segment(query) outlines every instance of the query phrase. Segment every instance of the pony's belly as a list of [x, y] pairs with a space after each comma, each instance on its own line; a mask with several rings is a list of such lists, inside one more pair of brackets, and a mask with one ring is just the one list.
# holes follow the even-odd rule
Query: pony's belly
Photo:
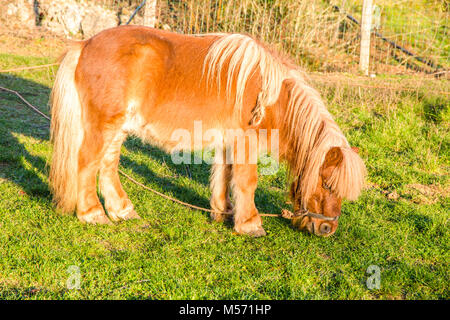
[[199, 120], [193, 120], [192, 123], [177, 121], [173, 121], [173, 119], [154, 119], [150, 122], [145, 121], [139, 114], [135, 114], [127, 118], [122, 128], [127, 134], [132, 134], [153, 145], [155, 145], [170, 153], [175, 150], [186, 151], [195, 151], [207, 148], [215, 148], [222, 147], [224, 143], [224, 129], [218, 125], [205, 125], [205, 121]]
[[215, 128], [211, 128], [204, 133], [200, 132], [194, 132], [185, 128], [166, 128], [159, 125], [147, 124], [142, 127], [131, 130], [125, 130], [127, 133], [132, 134], [153, 145], [160, 147], [168, 152], [172, 152], [176, 150], [183, 151], [195, 151], [202, 150], [206, 148], [215, 148], [222, 147], [224, 143], [222, 134], [218, 134], [213, 137], [207, 134], [211, 130], [219, 132], [221, 131]]

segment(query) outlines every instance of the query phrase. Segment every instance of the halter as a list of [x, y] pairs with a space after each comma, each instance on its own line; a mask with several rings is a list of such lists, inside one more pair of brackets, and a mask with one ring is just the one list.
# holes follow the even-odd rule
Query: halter
[[[307, 216], [313, 218], [319, 219], [327, 221], [337, 221], [339, 218], [339, 216], [331, 217], [323, 215], [323, 214], [312, 212], [306, 209], [302, 208], [292, 213], [291, 211], [283, 209], [282, 211], [282, 215], [283, 217], [288, 219], [299, 218], [303, 218]], [[324, 183], [323, 182], [322, 187], [325, 189], [331, 192], [331, 188]], [[296, 192], [300, 191], [299, 190], [299, 184], [297, 184], [296, 188]]]
[[306, 209], [301, 209], [297, 210], [294, 212], [292, 212], [286, 209], [282, 209], [282, 217], [286, 218], [287, 219], [302, 218], [307, 216], [310, 217], [327, 221], [337, 221], [339, 218], [339, 216], [332, 217], [326, 216], [322, 214], [312, 212]]
[[339, 216], [332, 217], [326, 216], [322, 214], [312, 212], [306, 209], [299, 209], [293, 213], [293, 218], [304, 217], [308, 216], [309, 217], [310, 217], [327, 221], [337, 221], [339, 218]]

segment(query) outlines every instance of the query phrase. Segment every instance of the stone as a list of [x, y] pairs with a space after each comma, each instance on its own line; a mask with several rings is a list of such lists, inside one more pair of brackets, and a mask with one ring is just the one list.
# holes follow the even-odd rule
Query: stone
[[42, 25], [53, 32], [70, 37], [81, 37], [88, 38], [105, 29], [113, 27], [118, 25], [118, 19], [117, 14], [113, 11], [95, 4], [91, 2], [70, 0], [39, 0], [39, 7], [43, 15]]
[[17, 0], [15, 1], [11, 1], [7, 4], [6, 9], [6, 19], [8, 24], [12, 24], [16, 25], [21, 28], [34, 28], [36, 25], [36, 16], [34, 10], [34, 0]]
[[84, 17], [81, 22], [81, 27], [84, 38], [89, 38], [93, 36], [103, 30], [117, 26], [118, 22], [117, 17], [113, 12], [104, 10], [98, 7], [93, 7], [87, 9]]

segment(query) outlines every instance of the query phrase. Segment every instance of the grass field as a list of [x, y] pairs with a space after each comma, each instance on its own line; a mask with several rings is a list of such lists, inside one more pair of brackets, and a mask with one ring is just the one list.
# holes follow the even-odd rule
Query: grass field
[[[356, 203], [344, 202], [339, 229], [333, 237], [324, 239], [297, 231], [284, 219], [268, 217], [263, 220], [268, 236], [256, 239], [234, 234], [230, 224], [213, 223], [205, 213], [184, 208], [145, 191], [123, 178], [123, 184], [142, 219], [108, 226], [81, 225], [74, 216], [61, 216], [52, 206], [47, 177], [47, 164], [51, 151], [47, 122], [25, 106], [14, 96], [0, 91], [0, 299], [7, 299], [348, 299], [449, 299], [449, 291], [449, 156], [449, 98], [429, 85], [421, 87], [416, 93], [326, 85], [319, 86], [332, 112], [353, 146], [357, 146], [368, 167], [368, 187]], [[209, 165], [191, 165], [192, 179], [187, 178], [184, 167], [171, 164], [170, 155], [130, 137], [122, 148], [121, 167], [138, 180], [160, 191], [197, 205], [207, 206], [210, 193], [208, 187]], [[11, 74], [0, 74], [0, 86], [20, 91], [32, 103], [48, 114], [47, 103], [55, 69], [44, 69]], [[280, 212], [282, 208], [289, 208], [285, 192], [286, 170], [283, 166], [275, 176], [261, 176], [256, 196], [257, 207], [263, 212]], [[53, 58], [39, 58], [21, 55], [18, 49], [11, 53], [0, 54], [0, 69], [54, 62]], [[379, 267], [381, 278], [380, 289], [369, 289], [365, 283], [371, 275], [366, 272], [371, 265]], [[80, 271], [80, 289], [68, 289], [67, 284], [77, 277], [76, 268]], [[439, 84], [449, 91], [448, 81], [442, 80]], [[395, 78], [389, 80], [398, 83], [405, 79]]]

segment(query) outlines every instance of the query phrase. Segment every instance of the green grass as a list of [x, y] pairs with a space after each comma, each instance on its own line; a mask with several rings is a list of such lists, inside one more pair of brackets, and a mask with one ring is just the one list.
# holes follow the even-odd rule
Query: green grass
[[[48, 123], [23, 105], [12, 94], [0, 93], [0, 298], [5, 299], [259, 299], [449, 299], [449, 200], [449, 99], [425, 89], [418, 93], [398, 93], [395, 99], [390, 99], [378, 90], [365, 90], [360, 97], [357, 89], [345, 88], [340, 93], [330, 88], [320, 88], [339, 124], [353, 145], [358, 146], [369, 170], [369, 187], [356, 202], [344, 202], [339, 229], [333, 237], [325, 239], [302, 233], [292, 228], [288, 221], [270, 217], [264, 218], [264, 226], [269, 235], [257, 239], [234, 234], [230, 224], [212, 223], [206, 213], [184, 208], [145, 191], [123, 178], [123, 184], [142, 219], [108, 226], [81, 225], [74, 216], [61, 216], [52, 206], [47, 177], [51, 146], [48, 140]], [[131, 137], [122, 148], [121, 167], [144, 184], [191, 203], [207, 207], [210, 193], [208, 186], [209, 167], [205, 165], [191, 165], [192, 179], [187, 177], [183, 166], [173, 165], [168, 155]], [[48, 112], [47, 102], [53, 77], [53, 70], [42, 69], [12, 75], [0, 74], [0, 86], [17, 90], [43, 111]], [[287, 205], [285, 190], [286, 170], [283, 166], [275, 176], [261, 176], [256, 196], [257, 207], [264, 212], [278, 212]], [[46, 59], [0, 54], [0, 69], [50, 62]], [[381, 288], [373, 290], [366, 288], [367, 270], [372, 264], [381, 268]], [[68, 290], [66, 284], [69, 277], [68, 268], [73, 265], [80, 267], [81, 289]], [[398, 198], [390, 199], [386, 195], [396, 191]], [[427, 191], [415, 189], [414, 185], [423, 186]]]

